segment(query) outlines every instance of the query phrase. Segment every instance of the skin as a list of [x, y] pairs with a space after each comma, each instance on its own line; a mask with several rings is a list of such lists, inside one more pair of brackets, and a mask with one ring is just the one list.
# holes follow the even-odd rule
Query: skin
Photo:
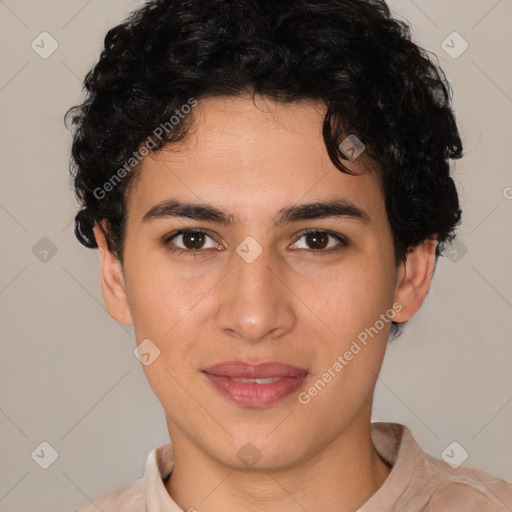
[[[311, 101], [286, 104], [267, 99], [236, 96], [201, 99], [193, 110], [194, 126], [184, 143], [144, 158], [138, 178], [127, 195], [127, 229], [123, 264], [108, 250], [101, 230], [95, 228], [100, 253], [102, 289], [109, 313], [119, 322], [134, 325], [137, 343], [148, 338], [160, 349], [160, 356], [144, 370], [149, 383], [164, 409], [175, 456], [174, 471], [165, 484], [171, 496], [184, 511], [192, 507], [199, 511], [354, 511], [370, 498], [384, 482], [391, 469], [374, 450], [370, 435], [373, 392], [386, 348], [390, 322], [305, 406], [297, 400], [298, 393], [308, 389], [350, 346], [353, 340], [396, 303], [402, 307], [393, 320], [405, 323], [422, 305], [430, 285], [435, 263], [435, 239], [428, 239], [408, 252], [407, 261], [397, 266], [381, 186], [364, 154], [346, 166], [362, 174], [354, 177], [340, 172], [329, 160], [321, 134], [324, 106]], [[220, 395], [200, 370], [222, 361], [239, 359], [254, 362], [276, 360], [307, 369], [310, 375], [301, 389], [274, 405], [262, 408], [241, 407]], [[341, 198], [362, 208], [370, 217], [367, 223], [348, 217], [313, 219], [274, 227], [273, 220], [283, 206]], [[153, 206], [170, 198], [211, 204], [240, 217], [233, 227], [187, 218], [160, 218], [145, 222], [141, 218]], [[195, 256], [170, 252], [161, 241], [181, 228], [204, 229], [210, 233], [202, 242], [179, 235], [167, 244], [182, 248], [198, 247]], [[264, 250], [259, 257], [249, 264], [235, 250], [250, 235]], [[262, 457], [249, 469], [237, 456], [238, 450], [248, 442], [256, 446]], [[334, 231], [350, 239], [346, 247], [332, 237], [315, 240], [299, 232], [311, 228]]]

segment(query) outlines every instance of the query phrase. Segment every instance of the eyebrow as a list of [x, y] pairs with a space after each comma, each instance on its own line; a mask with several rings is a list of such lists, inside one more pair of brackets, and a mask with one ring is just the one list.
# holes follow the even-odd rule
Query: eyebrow
[[[334, 199], [326, 201], [321, 201], [287, 206], [278, 211], [278, 215], [274, 220], [275, 226], [308, 220], [338, 217], [343, 217], [357, 220], [368, 225], [372, 221], [367, 212], [349, 201], [341, 199]], [[231, 227], [241, 221], [237, 216], [221, 208], [204, 203], [183, 202], [173, 198], [157, 204], [147, 211], [142, 218], [143, 223], [158, 219], [175, 218], [188, 218], [201, 221], [208, 221]]]

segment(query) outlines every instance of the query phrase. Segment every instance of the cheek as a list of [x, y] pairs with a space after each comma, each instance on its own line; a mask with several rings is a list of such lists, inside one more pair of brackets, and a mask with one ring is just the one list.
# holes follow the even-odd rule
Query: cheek
[[130, 289], [129, 304], [132, 315], [136, 337], [138, 341], [143, 338], [158, 339], [162, 337], [172, 326], [174, 322], [174, 316], [179, 313], [173, 310], [171, 305], [176, 303], [176, 298], [169, 294], [169, 290], [167, 289], [163, 280], [153, 281], [153, 276], [146, 278], [140, 275], [140, 279], [136, 278], [131, 284]]
[[342, 333], [344, 338], [357, 336], [362, 330], [373, 325], [382, 313], [389, 309], [393, 299], [393, 281], [380, 270], [373, 266], [359, 268], [353, 267], [347, 270], [342, 270], [330, 279], [326, 280], [326, 285], [322, 288], [322, 293], [318, 293], [314, 296], [310, 295], [313, 304], [319, 304], [318, 312], [320, 317], [325, 317], [326, 321], [334, 332], [338, 334]]
[[178, 281], [174, 282], [161, 273], [155, 266], [145, 271], [142, 267], [134, 274], [131, 288], [130, 305], [134, 322], [135, 337], [138, 343], [150, 340], [150, 352], [154, 351], [156, 357], [147, 366], [142, 360], [141, 365], [149, 384], [157, 398], [166, 409], [182, 402], [186, 397], [182, 396], [180, 383], [189, 382], [190, 373], [194, 371], [193, 363], [197, 358], [193, 351], [194, 347], [192, 334], [197, 328], [194, 305], [198, 300], [190, 295], [190, 286]]
[[374, 388], [385, 353], [392, 316], [388, 316], [386, 321], [380, 316], [390, 310], [390, 302], [392, 295], [388, 283], [371, 278], [369, 274], [358, 276], [353, 273], [344, 280], [338, 279], [325, 289], [329, 300], [324, 302], [320, 314], [329, 328], [321, 338], [315, 350], [320, 362], [315, 369], [315, 374], [304, 400], [311, 400], [312, 407], [309, 412], [330, 410], [333, 416], [339, 418], [352, 417], [368, 398]]
[[132, 315], [136, 341], [140, 343], [148, 338], [157, 346], [160, 353], [154, 364], [143, 367], [152, 386], [165, 381], [168, 387], [170, 377], [165, 370], [177, 375], [184, 374], [188, 367], [182, 361], [192, 362], [198, 357], [192, 353], [199, 348], [194, 345], [194, 340], [201, 339], [201, 326], [206, 324], [205, 312], [210, 300], [208, 293], [212, 286], [212, 282], [206, 278], [195, 281], [183, 276], [163, 258], [146, 258], [141, 254], [137, 259], [132, 257], [129, 275], [127, 282], [129, 304]]
[[326, 380], [330, 390], [322, 396], [319, 402], [324, 401], [324, 406], [328, 408], [330, 399], [335, 404], [340, 403], [347, 408], [356, 407], [364, 399], [374, 386], [384, 356], [393, 315], [387, 315], [393, 301], [392, 284], [379, 273], [368, 271], [359, 272], [354, 269], [352, 272], [339, 273], [337, 277], [329, 282], [329, 286], [324, 289], [325, 293], [319, 315], [329, 327], [322, 343], [318, 345], [319, 358], [322, 362], [315, 377], [321, 379], [320, 388]]
[[187, 316], [204, 294], [203, 287], [191, 282], [161, 255], [150, 257], [149, 251], [145, 254], [134, 255], [126, 262], [129, 278], [127, 285], [129, 291], [128, 298], [137, 337], [154, 337], [158, 339], [165, 338], [170, 335], [174, 327], [182, 319], [186, 321]]

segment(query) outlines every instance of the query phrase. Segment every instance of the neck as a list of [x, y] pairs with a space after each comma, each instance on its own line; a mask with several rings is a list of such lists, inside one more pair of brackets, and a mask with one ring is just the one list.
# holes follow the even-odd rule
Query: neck
[[170, 496], [184, 511], [205, 510], [212, 512], [234, 512], [242, 509], [260, 512], [280, 511], [285, 512], [295, 512], [299, 510], [321, 510], [343, 512], [354, 512], [364, 504], [383, 484], [392, 468], [378, 456], [371, 440], [370, 429], [370, 414], [358, 418], [347, 426], [335, 439], [312, 457], [297, 465], [274, 471], [239, 471], [221, 464], [201, 451], [175, 429], [171, 437], [173, 443], [175, 464], [171, 476], [166, 482], [166, 488]]

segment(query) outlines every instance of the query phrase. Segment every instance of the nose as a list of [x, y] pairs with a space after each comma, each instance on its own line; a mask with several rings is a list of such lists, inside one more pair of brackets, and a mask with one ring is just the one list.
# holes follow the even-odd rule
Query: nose
[[296, 298], [289, 282], [290, 271], [270, 249], [263, 249], [262, 253], [253, 260], [240, 256], [243, 252], [233, 254], [233, 268], [227, 275], [222, 288], [216, 320], [219, 329], [240, 340], [252, 343], [277, 338], [292, 330], [296, 322], [295, 305]]

